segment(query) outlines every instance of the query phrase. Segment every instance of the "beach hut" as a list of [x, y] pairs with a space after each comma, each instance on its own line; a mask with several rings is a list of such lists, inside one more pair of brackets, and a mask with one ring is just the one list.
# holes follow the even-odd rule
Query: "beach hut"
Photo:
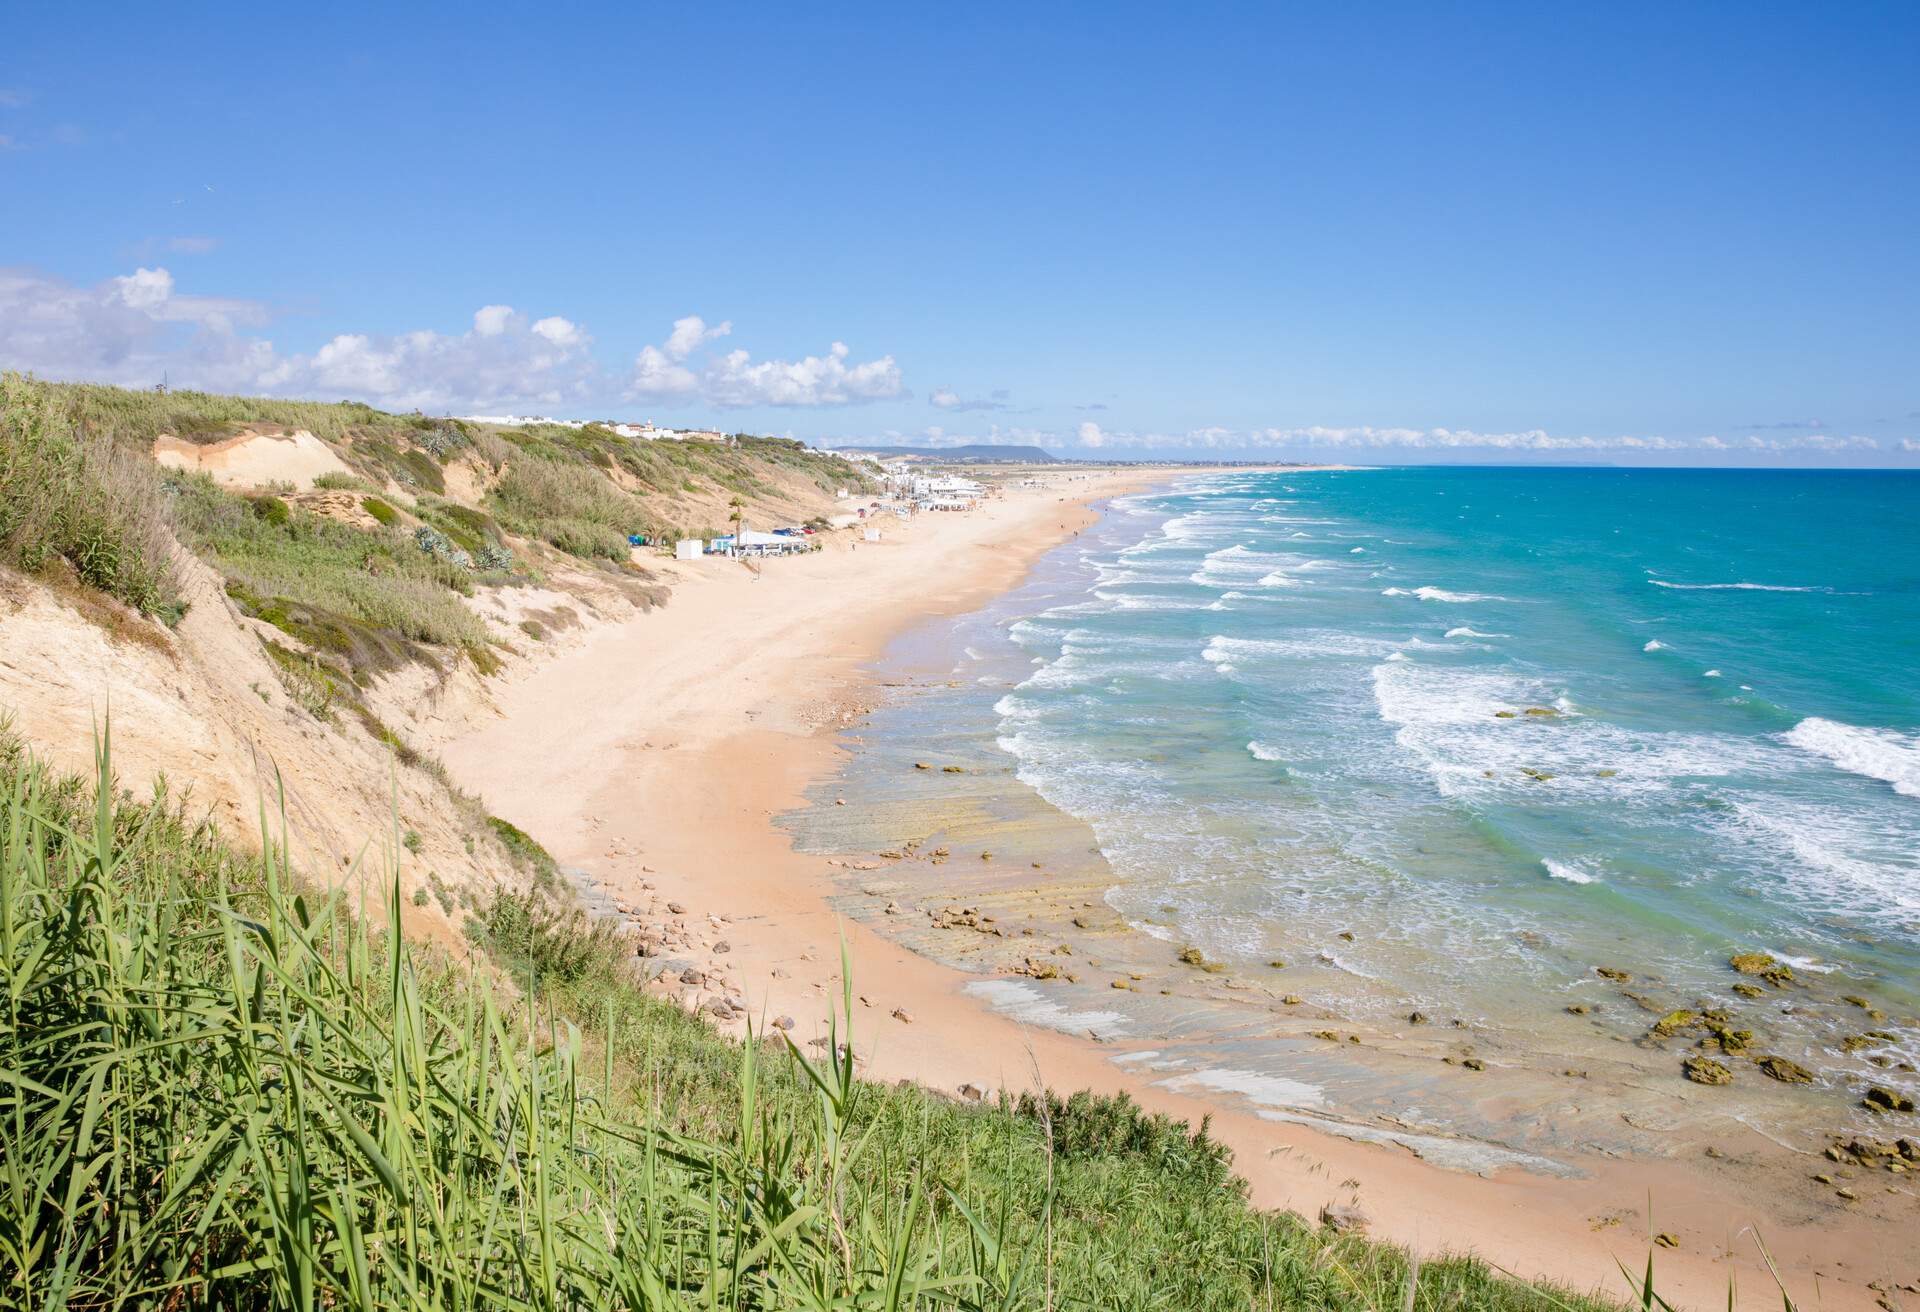
[[679, 560], [697, 560], [704, 554], [704, 542], [699, 539], [682, 539], [677, 541], [675, 549], [675, 558]]

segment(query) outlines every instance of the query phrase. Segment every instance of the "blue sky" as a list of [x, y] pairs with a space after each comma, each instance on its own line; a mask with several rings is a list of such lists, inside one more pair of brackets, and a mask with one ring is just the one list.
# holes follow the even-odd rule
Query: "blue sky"
[[0, 60], [0, 365], [56, 375], [368, 400], [394, 408], [646, 418], [787, 433], [816, 442], [1035, 440], [1063, 453], [1904, 465], [1920, 459], [1920, 6], [1618, 6], [1008, 7], [576, 6], [427, 15], [370, 8], [32, 6], [11, 16]]

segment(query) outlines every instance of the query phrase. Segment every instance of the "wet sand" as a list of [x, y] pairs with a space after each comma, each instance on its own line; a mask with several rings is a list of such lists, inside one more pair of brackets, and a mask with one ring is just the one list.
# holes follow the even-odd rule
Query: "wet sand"
[[[872, 663], [892, 637], [928, 616], [964, 613], [1016, 584], [1039, 556], [1092, 521], [1091, 503], [1148, 481], [1133, 471], [1007, 495], [970, 514], [924, 515], [873, 543], [768, 565], [757, 578], [735, 563], [679, 565], [669, 606], [608, 629], [502, 691], [497, 719], [446, 747], [456, 778], [540, 838], [610, 910], [669, 935], [659, 959], [689, 964], [702, 983], [670, 990], [691, 1006], [739, 1001], [758, 1024], [791, 1016], [801, 1037], [823, 1033], [845, 937], [858, 997], [854, 1042], [870, 1076], [916, 1079], [935, 1089], [1125, 1089], [1145, 1106], [1195, 1121], [1209, 1114], [1259, 1203], [1314, 1215], [1328, 1202], [1358, 1202], [1379, 1234], [1432, 1252], [1470, 1250], [1515, 1273], [1621, 1291], [1616, 1257], [1636, 1269], [1656, 1231], [1680, 1240], [1658, 1257], [1666, 1295], [1696, 1306], [1724, 1306], [1729, 1273], [1737, 1269], [1743, 1304], [1778, 1306], [1747, 1227], [1762, 1233], [1804, 1305], [1874, 1307], [1873, 1280], [1895, 1287], [1919, 1278], [1912, 1179], [1801, 1156], [1754, 1133], [1720, 1136], [1716, 1156], [1554, 1155], [1550, 1165], [1491, 1162], [1468, 1145], [1395, 1133], [1390, 1122], [1327, 1127], [1272, 1087], [1238, 1086], [1217, 1067], [1155, 1072], [1156, 1050], [1115, 1031], [1113, 997], [1159, 1009], [1165, 1029], [1210, 1006], [1241, 1016], [1258, 981], [1135, 966], [1167, 946], [1120, 923], [1101, 901], [1106, 875], [1087, 833], [1058, 815], [1008, 825], [1002, 806], [930, 742], [923, 774], [951, 786], [934, 813], [901, 827], [883, 795], [820, 796], [847, 761], [841, 736], [893, 690], [873, 687]], [[851, 826], [923, 840], [912, 850], [799, 853], [778, 817], [807, 802], [845, 809]], [[1643, 1109], [1593, 1105], [1589, 1092], [1574, 1084], [1533, 1096], [1528, 1113], [1661, 1133], [1652, 1116], [1690, 1095], [1687, 1087], [1646, 1089]], [[1352, 1032], [1333, 1017], [1288, 1018], [1283, 995], [1261, 999], [1260, 1039], [1332, 1048], [1312, 1031]], [[1430, 1081], [1495, 1079], [1488, 1116], [1515, 1113], [1499, 1074], [1441, 1063]], [[1853, 1203], [1809, 1177], [1852, 1170]]]

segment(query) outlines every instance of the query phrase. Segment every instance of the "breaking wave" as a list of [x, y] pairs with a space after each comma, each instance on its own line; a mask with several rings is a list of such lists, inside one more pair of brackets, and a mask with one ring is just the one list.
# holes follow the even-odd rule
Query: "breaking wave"
[[1853, 726], [1817, 717], [1805, 718], [1782, 736], [1791, 745], [1821, 756], [1842, 770], [1886, 782], [1902, 795], [1920, 798], [1920, 740], [1889, 730]]

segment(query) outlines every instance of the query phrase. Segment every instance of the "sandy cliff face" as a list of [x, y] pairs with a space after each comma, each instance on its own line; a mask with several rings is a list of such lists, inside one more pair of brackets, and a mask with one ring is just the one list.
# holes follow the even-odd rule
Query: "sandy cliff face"
[[[349, 715], [320, 720], [287, 695], [262, 645], [259, 623], [240, 616], [212, 571], [184, 550], [177, 561], [188, 611], [172, 631], [101, 598], [0, 570], [0, 714], [11, 717], [11, 728], [66, 769], [90, 771], [95, 729], [111, 724], [114, 767], [122, 785], [140, 797], [157, 776], [240, 841], [258, 843], [260, 807], [276, 817], [282, 788], [294, 859], [313, 879], [364, 877], [369, 892], [397, 854], [409, 919], [417, 931], [453, 945], [461, 940], [459, 892], [473, 896], [520, 877], [479, 826], [479, 816], [426, 768], [403, 764]], [[396, 811], [399, 836], [418, 834], [417, 852], [396, 846]], [[427, 890], [425, 905], [413, 905], [415, 890]]]
[[257, 432], [251, 430], [216, 443], [195, 443], [165, 434], [157, 439], [151, 452], [156, 463], [166, 468], [205, 472], [223, 487], [250, 488], [275, 483], [288, 484], [300, 491], [312, 490], [315, 479], [327, 474], [350, 474], [350, 467], [326, 443], [309, 432]]

